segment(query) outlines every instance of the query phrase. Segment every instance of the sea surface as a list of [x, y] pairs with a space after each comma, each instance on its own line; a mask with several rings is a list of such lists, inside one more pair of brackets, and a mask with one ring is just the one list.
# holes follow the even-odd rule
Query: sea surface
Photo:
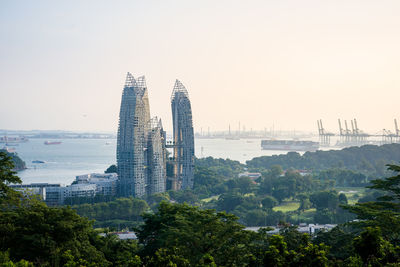
[[[71, 183], [75, 178], [75, 176], [94, 172], [103, 173], [109, 166], [116, 163], [116, 139], [59, 139], [55, 140], [47, 139], [31, 139], [25, 143], [21, 143], [14, 147], [19, 156], [26, 162], [28, 169], [18, 172], [19, 177], [22, 179], [23, 183], [59, 183], [67, 185]], [[263, 155], [286, 154], [288, 151], [273, 151], [261, 150], [261, 139], [244, 139], [236, 140], [214, 139], [195, 139], [195, 153], [197, 157], [204, 157], [211, 156], [217, 158], [229, 158], [233, 160], [237, 160], [243, 163], [247, 160]], [[63, 143], [56, 145], [44, 145], [45, 140], [52, 141], [60, 141]], [[46, 163], [31, 163], [36, 160], [44, 161]]]

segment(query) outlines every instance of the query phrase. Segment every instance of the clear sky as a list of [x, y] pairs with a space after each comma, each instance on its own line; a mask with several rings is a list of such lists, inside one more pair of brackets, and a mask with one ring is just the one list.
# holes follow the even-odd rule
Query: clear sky
[[393, 128], [393, 118], [400, 119], [400, 0], [338, 0], [332, 1], [290, 0], [235, 1], [231, 0], [171, 1], [164, 0], [156, 1], [35, 1], [1, 0], [0, 5], [0, 129], [56, 129], [90, 131], [116, 131], [123, 84], [128, 70], [135, 76], [146, 75], [149, 92], [151, 115], [162, 117], [166, 130], [171, 130], [170, 96], [176, 78], [181, 80], [188, 89], [192, 104], [195, 131], [205, 130], [209, 127], [213, 130], [237, 127], [239, 120], [249, 129], [269, 129], [274, 123], [275, 129], [292, 130], [316, 130], [316, 120], [322, 118], [326, 128], [337, 132], [337, 119], [358, 119], [359, 127], [372, 133], [384, 128]]

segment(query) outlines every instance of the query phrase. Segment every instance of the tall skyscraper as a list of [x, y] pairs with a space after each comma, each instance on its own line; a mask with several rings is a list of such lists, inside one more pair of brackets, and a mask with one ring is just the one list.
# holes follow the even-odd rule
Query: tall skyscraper
[[194, 178], [194, 136], [191, 105], [188, 93], [185, 87], [180, 81], [176, 80], [172, 94], [171, 101], [173, 124], [174, 159], [174, 179], [172, 183], [172, 190], [176, 190], [193, 188]]
[[150, 195], [157, 193], [165, 192], [166, 188], [166, 158], [165, 137], [165, 133], [162, 126], [161, 119], [159, 121], [156, 117], [151, 119], [150, 126], [150, 130], [148, 134], [148, 144], [146, 152], [147, 156], [148, 165], [147, 166], [147, 194]]
[[117, 164], [119, 180], [118, 192], [120, 196], [128, 196], [141, 197], [145, 195], [146, 191], [146, 186], [147, 174], [146, 169], [147, 159], [144, 152], [147, 148], [148, 133], [150, 129], [150, 113], [147, 89], [144, 75], [136, 80], [129, 72], [126, 79], [121, 102], [118, 133], [117, 148]]

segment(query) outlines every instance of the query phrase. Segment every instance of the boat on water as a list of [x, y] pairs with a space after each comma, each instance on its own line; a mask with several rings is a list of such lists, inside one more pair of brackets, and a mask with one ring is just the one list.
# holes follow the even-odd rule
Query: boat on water
[[275, 150], [296, 151], [314, 151], [318, 150], [319, 146], [318, 142], [311, 141], [289, 140], [262, 140], [261, 142], [261, 146], [263, 150]]
[[45, 141], [44, 144], [47, 145], [57, 145], [63, 143], [60, 141]]
[[33, 160], [32, 163], [36, 163], [41, 164], [45, 163], [45, 161], [37, 160]]

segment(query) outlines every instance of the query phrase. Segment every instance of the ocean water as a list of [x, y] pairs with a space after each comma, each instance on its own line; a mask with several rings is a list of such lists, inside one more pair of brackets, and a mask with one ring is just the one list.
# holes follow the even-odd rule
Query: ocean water
[[[44, 145], [44, 139], [31, 139], [26, 143], [22, 143], [15, 147], [16, 151], [21, 158], [26, 162], [28, 169], [18, 172], [19, 177], [22, 179], [23, 183], [39, 183], [37, 182], [70, 184], [75, 178], [75, 176], [94, 172], [103, 172], [112, 164], [116, 164], [116, 139], [66, 139], [48, 140], [51, 141], [61, 141], [62, 143], [58, 145]], [[265, 155], [284, 154], [288, 151], [271, 151], [261, 150], [261, 139], [255, 139], [227, 140], [223, 139], [195, 139], [195, 152], [197, 157], [205, 157], [210, 156], [218, 158], [228, 158], [244, 162], [255, 157]], [[43, 164], [31, 163], [35, 160], [46, 161]]]

